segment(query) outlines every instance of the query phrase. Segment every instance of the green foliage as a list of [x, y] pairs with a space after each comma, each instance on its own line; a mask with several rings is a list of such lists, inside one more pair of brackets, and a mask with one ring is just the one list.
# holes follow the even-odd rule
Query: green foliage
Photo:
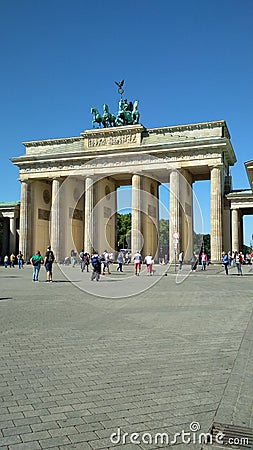
[[118, 249], [123, 248], [129, 248], [129, 245], [131, 241], [131, 236], [130, 238], [131, 230], [131, 213], [123, 214], [119, 214], [118, 212], [117, 217], [117, 243]]
[[243, 249], [242, 250], [244, 255], [248, 253], [250, 254], [252, 251], [251, 247], [247, 246], [248, 245], [243, 245]]
[[[131, 220], [132, 216], [131, 213], [123, 214], [117, 213], [117, 241], [118, 249], [123, 248], [130, 248], [131, 244]], [[161, 256], [168, 255], [169, 247], [169, 219], [159, 219], [159, 255]], [[194, 232], [193, 239], [193, 244], [194, 252], [200, 253], [204, 246], [205, 252], [210, 255], [210, 234], [198, 234]]]
[[210, 255], [211, 251], [210, 238], [210, 234], [204, 234], [195, 233], [194, 231], [193, 238], [193, 246], [194, 252], [198, 254], [199, 253], [203, 250], [208, 254]]
[[162, 257], [165, 255], [168, 255], [169, 247], [169, 220], [167, 219], [160, 219], [159, 222], [159, 256]]

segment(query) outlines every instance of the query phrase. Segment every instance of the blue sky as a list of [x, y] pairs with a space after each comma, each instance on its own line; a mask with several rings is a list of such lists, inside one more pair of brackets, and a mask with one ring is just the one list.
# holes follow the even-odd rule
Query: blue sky
[[[252, 125], [253, 89], [252, 85], [253, 75], [253, 2], [249, 0], [236, 1], [232, 0], [160, 0], [149, 2], [142, 0], [123, 2], [113, 0], [109, 2], [82, 0], [14, 0], [10, 2], [2, 0], [0, 4], [0, 56], [1, 60], [0, 83], [1, 94], [0, 109], [1, 192], [0, 201], [18, 200], [20, 195], [17, 169], [9, 162], [10, 158], [24, 153], [23, 141], [79, 135], [83, 130], [91, 127], [90, 107], [95, 106], [100, 110], [104, 102], [108, 104], [112, 112], [117, 110], [118, 95], [114, 81], [125, 79], [125, 94], [128, 99], [139, 99], [140, 121], [146, 127], [156, 127], [224, 119], [227, 123], [238, 162], [232, 170], [234, 189], [249, 187], [243, 162], [253, 158], [251, 133]], [[206, 233], [209, 227], [207, 200], [209, 196], [208, 183], [196, 183], [195, 190], [203, 210]], [[245, 222], [245, 240], [249, 242], [253, 229], [253, 221], [249, 217]]]

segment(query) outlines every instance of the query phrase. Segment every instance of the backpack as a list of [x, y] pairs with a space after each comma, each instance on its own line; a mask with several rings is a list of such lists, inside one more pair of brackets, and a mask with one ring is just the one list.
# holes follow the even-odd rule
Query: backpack
[[40, 261], [38, 258], [33, 257], [32, 260], [32, 265], [34, 266], [38, 266]]
[[49, 262], [53, 262], [54, 260], [54, 256], [52, 251], [49, 251], [47, 258], [48, 263]]
[[223, 264], [225, 264], [229, 263], [229, 259], [227, 254], [225, 254], [222, 259]]
[[98, 256], [94, 256], [91, 258], [92, 266], [95, 267], [96, 267], [98, 263]]

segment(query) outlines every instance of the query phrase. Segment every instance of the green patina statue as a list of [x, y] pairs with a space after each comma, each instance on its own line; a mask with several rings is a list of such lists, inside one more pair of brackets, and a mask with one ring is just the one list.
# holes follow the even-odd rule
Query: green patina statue
[[95, 123], [97, 123], [99, 127], [103, 126], [104, 128], [111, 127], [119, 126], [134, 125], [139, 123], [140, 114], [138, 110], [138, 99], [133, 104], [130, 100], [129, 104], [126, 99], [122, 100], [122, 95], [124, 92], [123, 88], [124, 80], [120, 82], [115, 82], [118, 87], [118, 92], [121, 96], [119, 103], [118, 114], [115, 116], [109, 112], [108, 104], [104, 104], [103, 109], [103, 114], [101, 115], [96, 108], [92, 107], [91, 112], [93, 115], [92, 125], [94, 129]]

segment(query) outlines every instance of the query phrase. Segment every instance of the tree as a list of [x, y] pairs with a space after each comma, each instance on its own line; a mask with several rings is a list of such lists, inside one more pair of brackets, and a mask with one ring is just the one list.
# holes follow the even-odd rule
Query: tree
[[131, 217], [132, 217], [131, 213], [123, 214], [119, 214], [118, 212], [117, 217], [117, 242], [118, 250], [121, 248], [129, 248], [129, 247], [131, 240], [130, 234], [131, 232]]
[[165, 255], [168, 255], [169, 247], [169, 220], [167, 219], [160, 219], [159, 222], [159, 256], [162, 257]]
[[209, 256], [211, 252], [210, 238], [210, 234], [206, 234], [196, 233], [194, 231], [193, 238], [193, 245], [194, 251], [195, 253], [199, 253], [204, 250]]

